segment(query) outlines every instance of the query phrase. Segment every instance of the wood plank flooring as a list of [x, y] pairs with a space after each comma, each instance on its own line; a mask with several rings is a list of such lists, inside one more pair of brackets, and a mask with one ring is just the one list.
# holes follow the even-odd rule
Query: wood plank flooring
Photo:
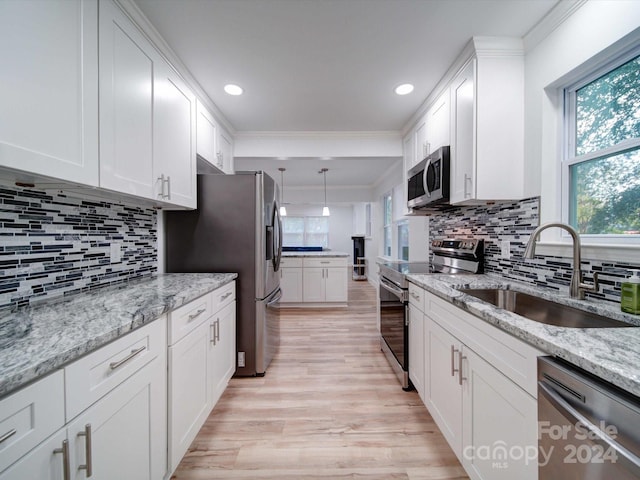
[[286, 309], [282, 311], [281, 348], [263, 378], [233, 378], [172, 478], [183, 480], [225, 479], [398, 479], [423, 480], [468, 478], [415, 391], [404, 392], [381, 351], [376, 324], [376, 291], [369, 283], [351, 281], [349, 288], [349, 307], [337, 309]]

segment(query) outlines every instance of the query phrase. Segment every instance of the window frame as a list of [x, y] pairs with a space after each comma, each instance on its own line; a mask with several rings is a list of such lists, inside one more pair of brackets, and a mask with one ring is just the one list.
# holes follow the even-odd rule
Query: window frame
[[[392, 258], [393, 240], [393, 192], [389, 191], [383, 195], [382, 202], [383, 210], [382, 214], [383, 218], [382, 224], [383, 236], [383, 257]], [[390, 223], [386, 223], [388, 218], [390, 219]], [[390, 244], [387, 244], [387, 240], [389, 240]], [[386, 235], [388, 231], [390, 235]], [[388, 205], [388, 212], [387, 210]]]
[[[621, 154], [640, 147], [640, 138], [627, 139], [615, 145], [584, 154], [576, 155], [577, 111], [577, 91], [587, 85], [627, 63], [640, 55], [640, 45], [636, 44], [611, 60], [592, 69], [585, 75], [560, 89], [563, 101], [562, 120], [563, 127], [562, 152], [560, 163], [561, 216], [564, 223], [570, 224], [571, 186], [570, 168], [575, 165], [593, 160], [606, 158], [617, 154]], [[594, 245], [614, 243], [619, 244], [640, 244], [640, 234], [595, 234], [581, 233], [580, 238]], [[564, 230], [561, 237], [566, 240], [569, 236]]]

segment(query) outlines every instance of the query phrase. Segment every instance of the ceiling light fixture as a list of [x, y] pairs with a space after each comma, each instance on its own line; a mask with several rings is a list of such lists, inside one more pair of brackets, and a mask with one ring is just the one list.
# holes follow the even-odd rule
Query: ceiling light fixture
[[284, 182], [283, 175], [285, 170], [286, 172], [286, 168], [280, 167], [278, 169], [281, 173], [281, 190], [280, 197], [281, 195], [280, 201], [281, 207], [280, 205], [279, 212], [280, 216], [283, 217], [287, 216], [286, 208], [285, 208], [283, 199], [284, 197]]
[[243, 93], [243, 89], [239, 86], [234, 84], [228, 84], [224, 86], [224, 90], [227, 94], [237, 96], [242, 94]]
[[328, 168], [323, 168], [317, 173], [321, 173], [323, 174], [324, 184], [324, 206], [322, 212], [322, 216], [330, 216], [330, 212], [328, 206], [327, 207], [326, 192], [326, 173], [328, 170]]
[[397, 95], [406, 95], [410, 93], [414, 90], [414, 86], [412, 84], [406, 83], [407, 84], [402, 84], [398, 86], [394, 90]]

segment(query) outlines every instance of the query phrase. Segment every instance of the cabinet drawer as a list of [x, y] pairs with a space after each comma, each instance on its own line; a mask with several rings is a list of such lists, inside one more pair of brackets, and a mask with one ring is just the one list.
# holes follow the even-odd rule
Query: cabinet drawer
[[424, 313], [425, 310], [425, 301], [424, 303], [425, 292], [422, 288], [412, 283], [409, 283], [409, 288], [408, 290], [409, 294], [409, 303], [417, 308]]
[[347, 257], [317, 257], [315, 258], [303, 258], [303, 267], [347, 267]]
[[169, 313], [169, 320], [168, 339], [169, 345], [173, 345], [199, 325], [204, 320], [208, 318], [213, 314], [212, 305], [212, 293], [208, 293], [170, 312]]
[[281, 260], [281, 265], [280, 263], [281, 268], [298, 267], [302, 267], [303, 263], [303, 259], [299, 257], [282, 257]]
[[212, 314], [220, 310], [228, 305], [234, 301], [236, 297], [235, 292], [235, 282], [232, 282], [216, 290], [211, 293], [212, 299]]
[[0, 472], [6, 468], [28, 452], [46, 438], [64, 425], [64, 375], [61, 369], [46, 377], [0, 400]]
[[74, 362], [65, 368], [66, 420], [69, 421], [131, 376], [163, 352], [166, 348], [166, 324], [163, 316], [150, 324], [125, 335], [117, 340]]

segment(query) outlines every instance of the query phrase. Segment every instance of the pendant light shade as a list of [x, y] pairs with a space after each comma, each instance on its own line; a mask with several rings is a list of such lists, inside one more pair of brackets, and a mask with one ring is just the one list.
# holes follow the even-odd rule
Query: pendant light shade
[[317, 173], [321, 173], [323, 174], [324, 186], [324, 206], [322, 212], [322, 216], [330, 216], [330, 213], [328, 205], [327, 207], [326, 192], [326, 173], [328, 170], [328, 168], [323, 168]]
[[281, 173], [281, 183], [280, 204], [279, 213], [281, 217], [283, 217], [287, 216], [287, 213], [286, 208], [284, 205], [284, 182], [283, 175], [285, 170], [286, 172], [286, 168], [280, 167], [279, 170]]

